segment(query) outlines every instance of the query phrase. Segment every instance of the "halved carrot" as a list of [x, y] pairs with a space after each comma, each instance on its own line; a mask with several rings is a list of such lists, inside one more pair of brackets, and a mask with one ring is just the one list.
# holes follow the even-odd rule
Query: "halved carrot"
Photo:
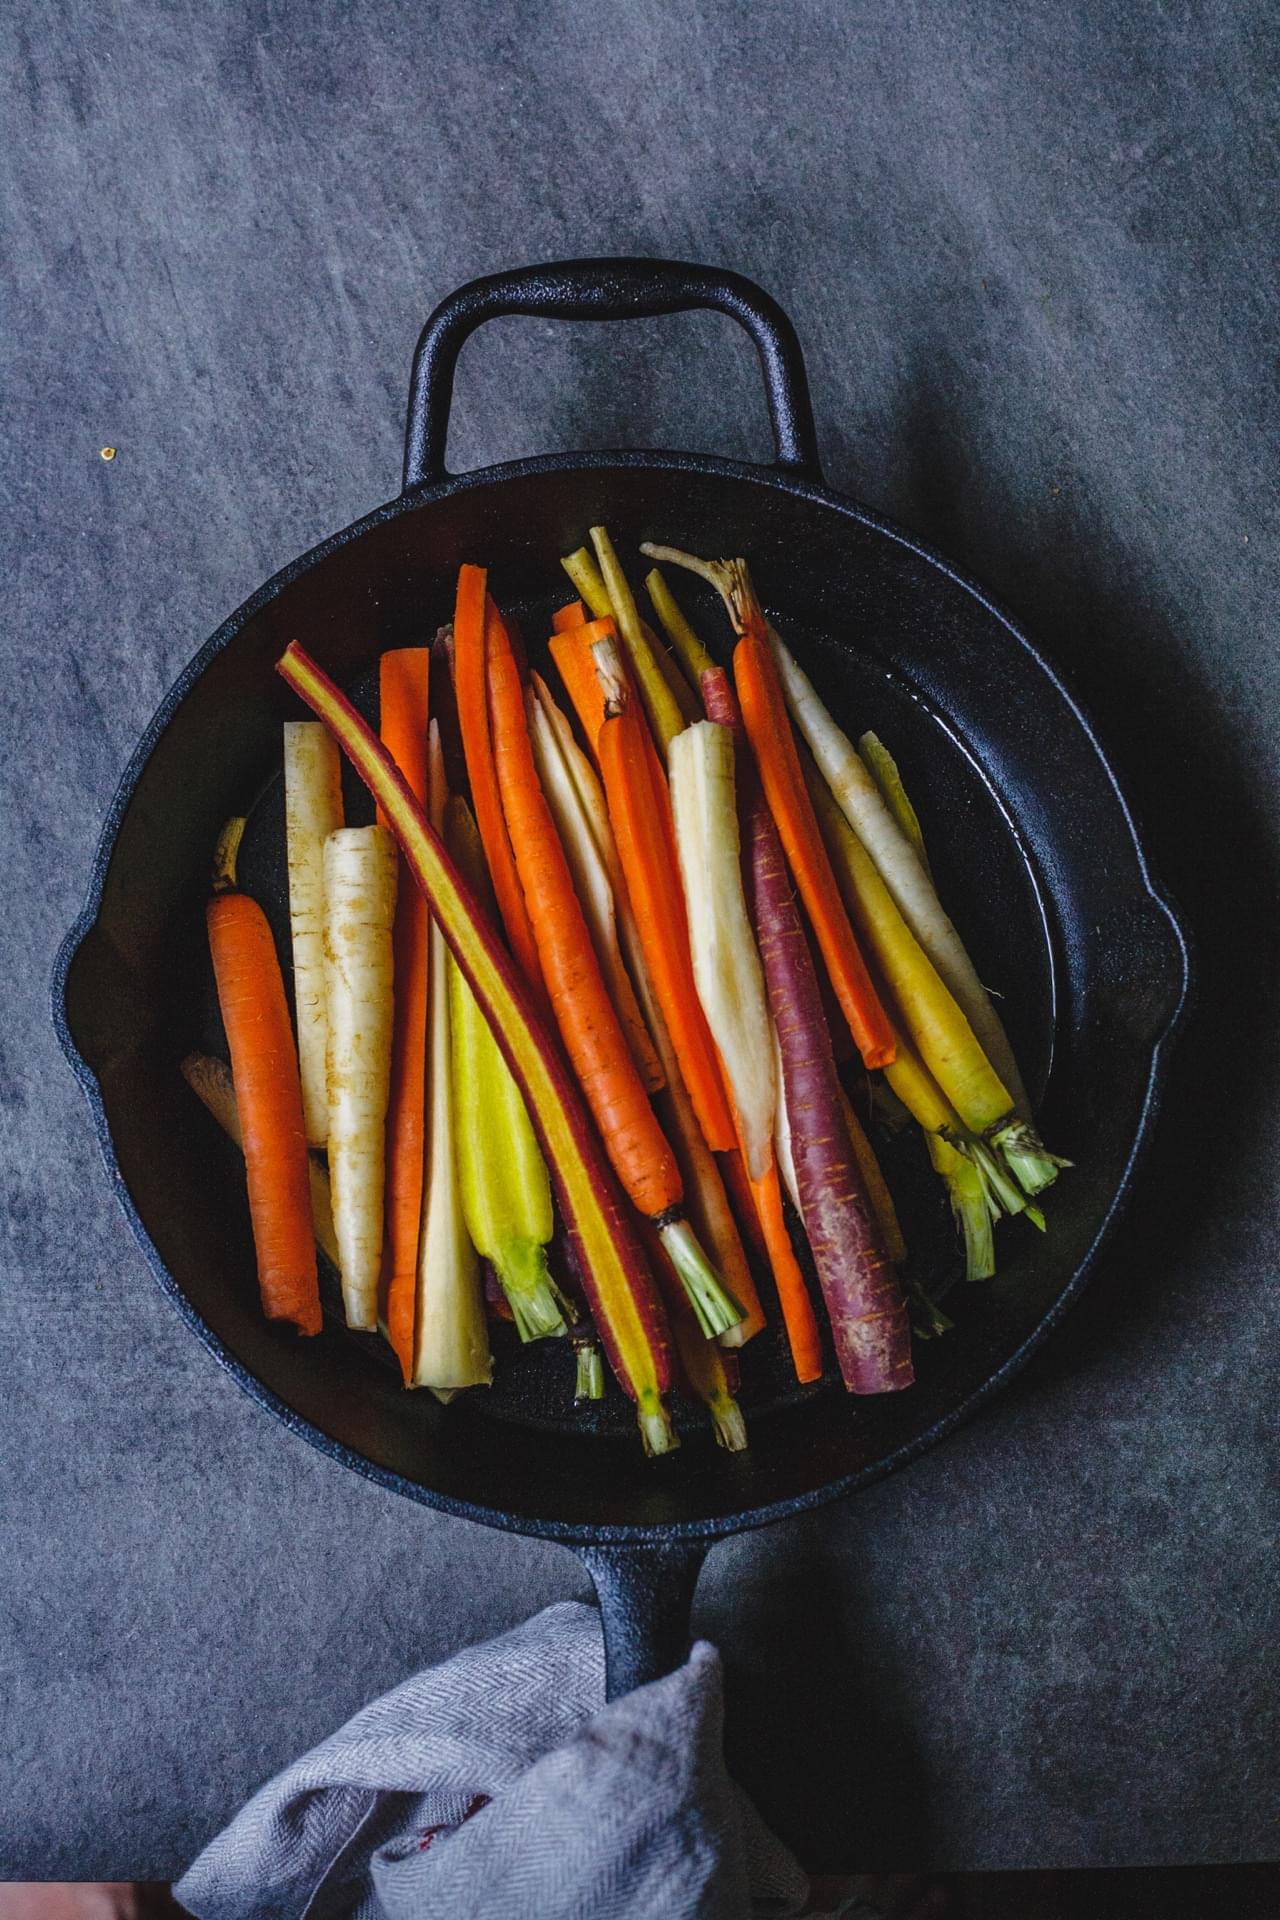
[[[393, 940], [394, 1017], [390, 1087], [386, 1128], [387, 1332], [407, 1386], [413, 1375], [415, 1310], [426, 1135], [426, 1044], [428, 997], [428, 917], [425, 902], [400, 856]], [[428, 774], [427, 738], [430, 650], [424, 647], [395, 649], [382, 655], [379, 666], [380, 736], [415, 799], [426, 805]], [[379, 823], [390, 828], [385, 811], [378, 807]]]
[[221, 1012], [228, 1043], [245, 1159], [249, 1202], [263, 1310], [269, 1318], [292, 1322], [305, 1334], [319, 1333], [322, 1324], [298, 1058], [275, 944], [264, 911], [254, 900], [236, 890], [235, 862], [245, 821], [237, 818], [222, 832], [215, 861], [214, 894], [206, 906], [207, 930]]
[[455, 699], [475, 817], [511, 950], [537, 1001], [542, 1002], [543, 991], [536, 946], [504, 819], [491, 743], [486, 676], [486, 630], [489, 623], [485, 570], [464, 564], [458, 577], [453, 633]]
[[695, 987], [673, 822], [665, 781], [653, 777], [650, 753], [652, 745], [611, 640], [603, 640], [594, 651], [607, 706], [597, 745], [600, 767], [629, 896], [660, 1005], [689, 1094], [708, 1145], [717, 1152], [731, 1150], [737, 1141], [714, 1044]]

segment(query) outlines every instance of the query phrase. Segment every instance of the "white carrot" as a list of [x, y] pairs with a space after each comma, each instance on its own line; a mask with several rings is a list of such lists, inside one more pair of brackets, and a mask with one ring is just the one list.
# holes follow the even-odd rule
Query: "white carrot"
[[[460, 1195], [452, 1093], [451, 1020], [446, 944], [435, 917], [430, 921], [429, 986], [427, 1045], [427, 1148], [422, 1237], [419, 1251], [413, 1382], [441, 1392], [490, 1383], [491, 1358], [479, 1262], [467, 1230]], [[428, 733], [429, 819], [438, 834], [443, 831], [446, 786], [439, 726], [433, 719]]]
[[397, 876], [395, 843], [388, 829], [376, 826], [338, 829], [324, 843], [324, 951], [327, 1022], [328, 1159], [347, 1325], [364, 1330], [377, 1329], [379, 1275], [382, 1263], [385, 1162], [385, 1120], [389, 1090], [393, 1012], [393, 925]]
[[908, 926], [967, 1019], [979, 1043], [1024, 1118], [1030, 1114], [1027, 1097], [1007, 1035], [955, 927], [944, 910], [915, 847], [891, 812], [866, 765], [823, 703], [805, 672], [773, 629], [768, 634], [790, 710], [842, 812], [872, 858]]
[[687, 913], [694, 977], [701, 1005], [722, 1060], [733, 1097], [749, 1176], [756, 1182], [766, 1177], [772, 1158], [776, 1092], [772, 1026], [762, 967], [744, 897], [735, 788], [734, 741], [730, 727], [702, 720], [673, 737], [668, 750], [671, 799]]
[[338, 746], [322, 722], [285, 722], [283, 729], [283, 754], [287, 856], [296, 1020], [305, 1132], [309, 1146], [325, 1145], [328, 1121], [326, 1081], [327, 1026], [323, 936], [324, 906], [323, 847], [328, 835], [341, 827], [344, 819]]
[[568, 720], [536, 673], [527, 700], [532, 747], [539, 778], [564, 846], [574, 885], [607, 987], [630, 1050], [647, 1090], [653, 1093], [664, 1084], [664, 1073], [642, 1016], [619, 944], [614, 883], [600, 848], [600, 821], [608, 834], [606, 806], [594, 770], [573, 737]]

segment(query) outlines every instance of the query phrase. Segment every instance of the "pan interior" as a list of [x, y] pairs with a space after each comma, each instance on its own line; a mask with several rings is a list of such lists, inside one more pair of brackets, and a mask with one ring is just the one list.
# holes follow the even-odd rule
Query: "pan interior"
[[[1096, 1159], [1085, 1137], [1098, 1111], [1081, 1043], [1106, 996], [1080, 916], [1101, 911], [1104, 889], [1090, 905], [1071, 833], [1055, 833], [1061, 805], [1108, 824], [1117, 860], [1127, 853], [1106, 774], [1057, 691], [1013, 636], [965, 589], [872, 525], [751, 480], [632, 467], [572, 473], [543, 469], [386, 516], [285, 582], [215, 654], [162, 730], [122, 823], [96, 927], [82, 949], [67, 990], [73, 1033], [99, 1078], [120, 1172], [172, 1282], [229, 1355], [297, 1417], [421, 1497], [488, 1509], [520, 1525], [647, 1526], [720, 1518], [806, 1493], [915, 1444], [1012, 1357], [1065, 1290], [1110, 1206], [1140, 1110], [1151, 1038], [1136, 1015], [1126, 1081]], [[982, 1289], [963, 1286], [950, 1222], [918, 1136], [874, 1136], [904, 1220], [914, 1274], [946, 1301], [957, 1330], [917, 1347], [918, 1386], [886, 1400], [852, 1402], [831, 1375], [808, 1390], [794, 1386], [781, 1333], [772, 1327], [743, 1353], [741, 1397], [753, 1444], [740, 1459], [717, 1452], [698, 1409], [676, 1405], [682, 1450], [657, 1466], [641, 1461], [628, 1405], [613, 1385], [598, 1408], [572, 1406], [573, 1359], [560, 1342], [524, 1347], [496, 1328], [494, 1386], [441, 1409], [429, 1396], [402, 1392], [385, 1344], [341, 1328], [334, 1277], [327, 1275], [328, 1329], [306, 1344], [260, 1319], [241, 1161], [183, 1085], [176, 1063], [192, 1047], [224, 1051], [203, 930], [203, 894], [212, 839], [226, 814], [249, 809], [241, 880], [268, 910], [289, 977], [278, 723], [294, 709], [270, 667], [289, 638], [301, 638], [372, 716], [377, 652], [427, 640], [449, 613], [458, 561], [489, 561], [492, 587], [537, 659], [553, 607], [571, 596], [555, 561], [603, 517], [630, 563], [639, 538], [677, 539], [705, 552], [746, 550], [772, 615], [849, 731], [875, 728], [899, 759], [945, 899], [1002, 1011], [1053, 1143], [1082, 1162], [1050, 1198], [1051, 1233], [1014, 1221], [1000, 1228], [1001, 1275]], [[706, 639], [724, 658], [727, 627], [708, 594], [683, 594]], [[372, 818], [368, 795], [348, 782], [348, 820]], [[1112, 889], [1135, 893], [1133, 874], [1116, 872]]]

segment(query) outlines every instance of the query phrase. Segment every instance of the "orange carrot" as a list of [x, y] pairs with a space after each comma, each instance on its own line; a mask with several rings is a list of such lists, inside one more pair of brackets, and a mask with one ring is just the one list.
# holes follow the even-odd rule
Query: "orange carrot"
[[591, 648], [594, 643], [605, 638], [616, 639], [616, 627], [610, 618], [557, 629], [549, 643], [551, 653], [585, 736], [589, 750], [595, 756], [599, 734], [604, 718], [604, 697], [596, 674]]
[[[614, 620], [606, 616], [554, 634], [549, 648], [558, 667], [592, 754], [597, 756], [598, 738], [604, 719], [604, 699], [592, 648], [605, 639], [617, 645], [617, 630]], [[665, 766], [649, 727], [630, 666], [618, 647], [617, 657], [629, 694], [635, 705], [651, 776], [666, 791], [667, 778]]]
[[506, 822], [532, 919], [541, 971], [561, 1036], [618, 1177], [637, 1211], [654, 1221], [710, 1336], [742, 1321], [744, 1309], [726, 1293], [684, 1218], [682, 1181], [677, 1160], [655, 1116], [603, 978], [552, 815], [538, 779], [518, 669], [503, 632], [491, 626], [487, 666], [495, 761]]
[[553, 631], [557, 634], [572, 629], [585, 623], [587, 619], [587, 611], [581, 599], [575, 600], [556, 610], [553, 615]]
[[716, 1151], [732, 1150], [737, 1140], [715, 1048], [696, 990], [672, 816], [665, 781], [653, 778], [651, 739], [622, 671], [615, 644], [604, 640], [595, 656], [607, 705], [597, 744], [600, 767], [630, 902], [673, 1048], [707, 1144]]
[[531, 907], [539, 961], [560, 1031], [617, 1173], [636, 1209], [650, 1218], [660, 1215], [681, 1202], [682, 1191], [676, 1159], [662, 1134], [627, 1047], [621, 1025], [607, 993], [560, 841], [535, 769], [523, 695], [513, 657], [499, 645], [489, 647], [488, 679], [497, 772], [506, 820], [527, 901]]
[[820, 1333], [809, 1294], [796, 1257], [785, 1220], [777, 1165], [775, 1160], [762, 1180], [750, 1184], [778, 1294], [798, 1382], [807, 1383], [820, 1377], [822, 1370]]
[[[393, 940], [394, 1019], [390, 1086], [386, 1127], [387, 1157], [385, 1209], [388, 1237], [386, 1320], [388, 1335], [408, 1385], [413, 1372], [415, 1310], [424, 1171], [426, 1098], [426, 1033], [428, 986], [428, 918], [425, 901], [400, 856]], [[423, 647], [392, 650], [380, 658], [380, 737], [416, 799], [426, 804], [429, 649]], [[382, 807], [378, 808], [379, 823], [390, 827]]]
[[225, 829], [216, 855], [214, 896], [207, 904], [207, 929], [221, 1012], [228, 1043], [242, 1137], [261, 1300], [267, 1318], [292, 1322], [304, 1335], [320, 1332], [321, 1318], [306, 1139], [297, 1053], [279, 963], [270, 928], [260, 905], [235, 889], [235, 861], [244, 822], [236, 819]]
[[464, 564], [458, 576], [453, 635], [455, 699], [475, 817], [511, 951], [536, 998], [541, 999], [542, 984], [533, 934], [504, 818], [491, 741], [485, 665], [489, 622], [486, 604], [486, 575], [483, 569]]

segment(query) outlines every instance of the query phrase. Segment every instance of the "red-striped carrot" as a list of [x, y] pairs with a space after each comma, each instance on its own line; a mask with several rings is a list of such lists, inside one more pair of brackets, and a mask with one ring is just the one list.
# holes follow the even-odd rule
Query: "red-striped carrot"
[[507, 827], [532, 920], [540, 968], [559, 1030], [618, 1177], [638, 1211], [655, 1223], [682, 1276], [708, 1335], [720, 1333], [743, 1318], [742, 1308], [729, 1299], [684, 1217], [682, 1184], [677, 1161], [655, 1117], [603, 979], [554, 821], [539, 781], [528, 726], [523, 690], [513, 654], [491, 627], [488, 660], [488, 686], [496, 768]]
[[534, 938], [504, 818], [494, 764], [487, 696], [486, 658], [489, 626], [485, 570], [464, 564], [458, 576], [453, 633], [455, 698], [474, 812], [503, 923], [512, 952], [537, 1001], [542, 999], [542, 987]]
[[291, 1322], [307, 1335], [320, 1332], [321, 1314], [299, 1067], [279, 962], [268, 923], [260, 905], [236, 889], [235, 866], [244, 820], [236, 819], [223, 831], [215, 858], [214, 894], [206, 907], [207, 930], [221, 1013], [228, 1043], [246, 1165], [248, 1192], [262, 1306], [268, 1318]]
[[[426, 1041], [428, 994], [428, 918], [424, 899], [409, 876], [401, 854], [393, 932], [394, 1016], [390, 1087], [386, 1127], [387, 1331], [407, 1385], [412, 1378], [419, 1239], [422, 1217], [426, 1103]], [[382, 655], [379, 667], [380, 737], [414, 797], [424, 804], [427, 798], [427, 737], [430, 652], [426, 647], [395, 649]], [[384, 810], [378, 809], [379, 824], [389, 826]]]
[[624, 674], [614, 641], [605, 638], [593, 650], [606, 706], [596, 750], [631, 906], [672, 1044], [706, 1141], [713, 1150], [726, 1152], [738, 1144], [718, 1059], [696, 989], [670, 804], [665, 782], [653, 778], [649, 753], [652, 745]]
[[642, 549], [648, 556], [689, 567], [711, 581], [721, 594], [739, 640], [734, 655], [734, 677], [743, 718], [767, 801], [841, 1007], [866, 1066], [883, 1067], [893, 1060], [894, 1035], [851, 928], [814, 812], [793, 738], [783, 690], [770, 647], [766, 623], [743, 560], [705, 563], [672, 549], [646, 544]]

